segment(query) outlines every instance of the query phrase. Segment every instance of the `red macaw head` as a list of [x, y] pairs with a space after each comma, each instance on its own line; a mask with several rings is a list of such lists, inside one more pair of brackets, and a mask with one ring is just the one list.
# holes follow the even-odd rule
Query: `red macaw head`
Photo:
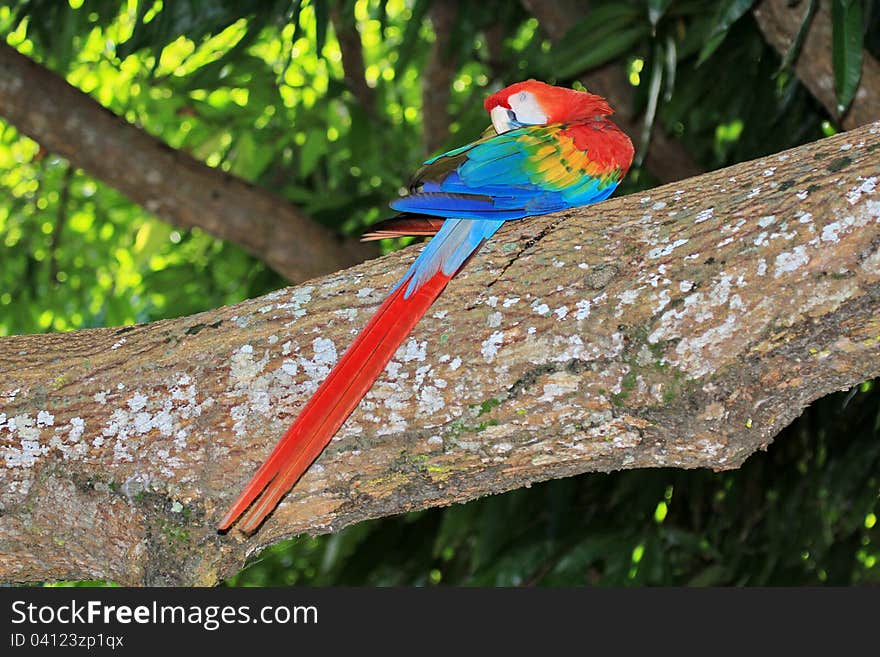
[[600, 96], [567, 88], [550, 85], [536, 80], [530, 79], [509, 86], [489, 96], [484, 103], [485, 109], [489, 112], [493, 126], [498, 134], [526, 125], [539, 125], [555, 123], [565, 123], [613, 114], [613, 111], [605, 99]]

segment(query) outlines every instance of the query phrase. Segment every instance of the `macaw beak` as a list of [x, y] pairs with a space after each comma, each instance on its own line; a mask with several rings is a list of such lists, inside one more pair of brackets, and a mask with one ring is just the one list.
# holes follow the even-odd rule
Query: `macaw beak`
[[493, 108], [490, 112], [490, 116], [492, 124], [498, 134], [506, 132], [513, 128], [510, 121], [507, 108], [505, 108], [499, 105]]

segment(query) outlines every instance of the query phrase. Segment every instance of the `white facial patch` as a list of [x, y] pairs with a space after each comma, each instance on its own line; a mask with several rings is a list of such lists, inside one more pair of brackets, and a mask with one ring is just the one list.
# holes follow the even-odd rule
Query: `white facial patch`
[[518, 122], [523, 124], [536, 125], [547, 123], [547, 117], [537, 100], [531, 92], [525, 91], [521, 91], [510, 96], [508, 100], [508, 103], [515, 114]]

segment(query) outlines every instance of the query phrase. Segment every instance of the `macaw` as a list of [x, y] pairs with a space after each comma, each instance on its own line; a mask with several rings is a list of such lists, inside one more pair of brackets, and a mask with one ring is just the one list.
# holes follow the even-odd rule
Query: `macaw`
[[360, 402], [414, 326], [469, 258], [506, 222], [599, 202], [610, 196], [631, 165], [634, 150], [630, 139], [607, 117], [614, 112], [603, 97], [527, 79], [489, 95], [484, 104], [492, 125], [475, 141], [427, 160], [411, 181], [410, 193], [389, 204], [401, 214], [376, 226], [366, 239], [403, 235], [434, 235], [306, 405], [218, 524], [219, 531], [228, 530], [243, 513], [239, 529], [252, 534], [309, 467]]

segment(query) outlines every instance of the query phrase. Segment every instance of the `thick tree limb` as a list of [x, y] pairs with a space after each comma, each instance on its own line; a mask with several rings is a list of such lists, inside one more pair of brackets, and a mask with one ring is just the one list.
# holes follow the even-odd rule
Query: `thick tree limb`
[[[581, 80], [590, 92], [605, 96], [615, 110], [614, 121], [630, 136], [641, 134], [641, 124], [632, 110], [632, 89], [621, 66], [615, 62], [583, 73]], [[654, 128], [644, 165], [661, 183], [673, 182], [698, 175], [705, 170], [690, 156], [678, 140], [664, 133], [659, 125]], [[541, 28], [552, 41], [560, 40], [571, 26], [573, 21], [572, 17], [580, 17], [584, 12], [583, 3], [573, 0], [521, 0], [522, 6], [537, 19]]]
[[[843, 128], [848, 130], [880, 119], [880, 63], [866, 51], [864, 52], [861, 79], [857, 93], [848, 111], [841, 117], [837, 107], [832, 60], [832, 28], [830, 2], [821, 1], [813, 18], [794, 67], [796, 74], [813, 95], [840, 124]], [[807, 10], [807, 2], [792, 3], [787, 0], [763, 0], [756, 7], [753, 13], [761, 30], [768, 42], [784, 57], [793, 42]]]
[[659, 466], [735, 468], [817, 398], [880, 374], [880, 123], [782, 153], [590, 208], [510, 224], [456, 278], [325, 452], [255, 536], [215, 534], [215, 522], [417, 251], [415, 247], [305, 285], [195, 316], [148, 325], [0, 338], [0, 579], [11, 581], [101, 577], [129, 584], [211, 584], [239, 569], [246, 555], [287, 535], [333, 531], [364, 519], [466, 500], [576, 473]]
[[376, 252], [353, 240], [342, 238], [316, 223], [284, 199], [217, 169], [213, 169], [129, 124], [55, 74], [0, 42], [0, 113], [21, 132], [124, 194], [151, 212], [177, 226], [186, 228], [199, 227], [217, 237], [230, 240], [252, 253], [290, 280], [300, 281], [360, 262]]

